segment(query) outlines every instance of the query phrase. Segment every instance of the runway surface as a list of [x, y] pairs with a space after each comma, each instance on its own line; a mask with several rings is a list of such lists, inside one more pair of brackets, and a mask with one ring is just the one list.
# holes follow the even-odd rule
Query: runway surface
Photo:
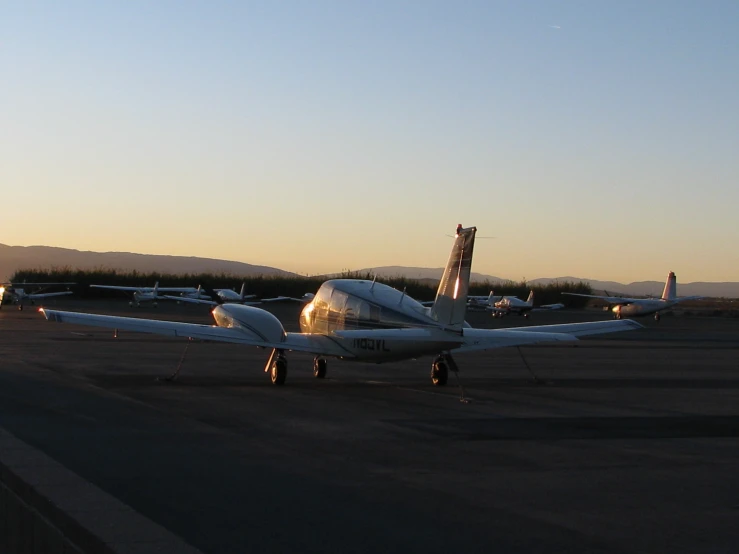
[[[659, 324], [643, 318], [644, 330], [582, 340], [575, 344], [502, 349], [456, 357], [467, 403], [462, 402], [453, 376], [445, 389], [430, 385], [430, 358], [381, 366], [329, 360], [327, 380], [313, 379], [310, 356], [290, 352], [287, 386], [273, 388], [262, 371], [268, 351], [219, 343], [192, 343], [176, 383], [157, 381], [177, 366], [186, 344], [180, 340], [129, 333], [114, 339], [110, 330], [48, 323], [30, 307], [21, 312], [6, 306], [0, 311], [0, 425], [205, 552], [691, 552], [735, 552], [739, 539], [739, 319], [664, 317]], [[122, 303], [95, 303], [61, 299], [52, 307], [211, 323], [207, 308], [171, 305], [135, 310]], [[531, 325], [598, 319], [608, 314], [581, 311], [534, 315]], [[484, 314], [469, 314], [473, 325], [525, 325], [522, 317], [493, 320]], [[294, 331], [298, 306], [274, 307]], [[527, 366], [542, 380], [534, 384]]]

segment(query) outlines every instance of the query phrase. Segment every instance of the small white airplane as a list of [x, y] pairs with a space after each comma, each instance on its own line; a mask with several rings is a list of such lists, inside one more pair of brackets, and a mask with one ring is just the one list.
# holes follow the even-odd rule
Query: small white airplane
[[503, 317], [512, 313], [528, 317], [529, 313], [533, 311], [547, 311], [560, 309], [564, 307], [562, 303], [542, 305], [538, 307], [534, 307], [534, 291], [531, 290], [526, 302], [514, 296], [505, 296], [493, 304], [490, 309], [492, 313], [493, 317]]
[[[46, 298], [74, 294], [69, 290], [61, 292], [40, 292], [50, 287], [61, 286], [71, 286], [77, 284], [72, 282], [42, 283], [24, 283], [19, 284], [9, 283], [0, 284], [0, 307], [9, 300], [17, 305], [19, 310], [23, 310], [25, 300], [29, 300], [31, 305], [34, 305], [35, 301]], [[34, 292], [27, 292], [26, 287], [42, 287]]]
[[491, 290], [489, 296], [477, 295], [468, 296], [467, 309], [473, 311], [483, 311], [487, 310], [491, 307], [498, 301], [502, 299], [502, 296], [498, 296], [494, 295], [494, 291]]
[[[93, 288], [124, 291], [132, 293], [132, 300], [129, 302], [129, 306], [139, 307], [142, 302], [152, 302], [154, 307], [158, 306], [156, 301], [167, 297], [159, 294], [161, 292], [176, 292], [193, 296], [201, 294], [200, 287], [196, 288], [192, 287], [160, 287], [157, 281], [153, 287], [118, 286], [108, 285], [88, 285]], [[184, 300], [185, 297], [171, 297], [177, 300]]]
[[222, 304], [211, 310], [216, 325], [209, 325], [40, 309], [48, 321], [78, 324], [204, 340], [237, 343], [271, 349], [271, 353], [264, 368], [274, 385], [284, 385], [287, 373], [286, 351], [298, 351], [314, 354], [313, 373], [316, 378], [325, 378], [327, 369], [326, 357], [377, 363], [403, 360], [425, 356], [435, 356], [430, 373], [433, 385], [446, 385], [449, 371], [458, 371], [452, 355], [457, 353], [553, 341], [574, 341], [580, 336], [637, 329], [643, 326], [629, 320], [577, 323], [506, 329], [475, 329], [465, 322], [470, 273], [476, 228], [459, 225], [447, 266], [441, 279], [433, 306], [427, 308], [401, 291], [377, 282], [359, 279], [335, 279], [324, 282], [310, 303], [303, 308], [299, 320], [301, 332], [286, 332], [280, 320], [269, 312], [256, 307], [237, 304]]
[[676, 295], [677, 284], [674, 272], [670, 271], [665, 284], [661, 298], [631, 298], [616, 296], [603, 296], [564, 292], [565, 295], [593, 298], [604, 300], [608, 303], [608, 308], [613, 312], [616, 319], [620, 319], [625, 316], [631, 316], [635, 317], [653, 314], [656, 321], [660, 321], [660, 312], [666, 310], [683, 301], [690, 300], [695, 300], [703, 298], [702, 296], [693, 296], [678, 298]]
[[231, 289], [213, 289], [216, 300], [211, 299], [210, 295], [200, 293], [200, 285], [198, 288], [198, 294], [184, 293], [180, 296], [166, 295], [162, 295], [161, 298], [189, 303], [210, 305], [215, 306], [225, 303], [238, 303], [248, 305], [255, 305], [260, 302], [250, 302], [251, 299], [256, 298], [256, 294], [245, 294], [246, 283], [242, 283], [241, 291], [238, 293]]

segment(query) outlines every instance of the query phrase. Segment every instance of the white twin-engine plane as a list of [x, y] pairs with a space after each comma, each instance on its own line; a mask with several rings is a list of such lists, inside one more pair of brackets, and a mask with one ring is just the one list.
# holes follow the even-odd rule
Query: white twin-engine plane
[[274, 315], [260, 308], [238, 304], [223, 304], [212, 309], [215, 326], [177, 322], [90, 314], [41, 309], [48, 321], [97, 326], [205, 340], [236, 343], [272, 349], [265, 368], [275, 386], [284, 384], [287, 373], [286, 351], [299, 351], [314, 354], [313, 371], [316, 378], [326, 377], [327, 357], [377, 363], [409, 359], [424, 356], [435, 356], [431, 371], [433, 385], [446, 385], [449, 371], [458, 371], [451, 354], [456, 353], [553, 341], [571, 341], [580, 336], [637, 329], [642, 326], [628, 319], [507, 329], [472, 329], [465, 321], [467, 297], [476, 227], [463, 228], [459, 224], [449, 259], [432, 306], [428, 308], [394, 288], [369, 280], [337, 279], [326, 281], [300, 315], [301, 333], [288, 333]]
[[613, 312], [616, 319], [620, 319], [623, 317], [638, 317], [653, 314], [656, 321], [660, 321], [660, 312], [668, 309], [681, 302], [688, 300], [696, 300], [704, 298], [700, 296], [677, 297], [677, 286], [675, 273], [670, 270], [665, 284], [661, 298], [632, 298], [616, 296], [603, 296], [564, 292], [564, 295], [578, 296], [598, 299], [603, 300], [608, 304], [607, 308]]
[[[196, 288], [192, 287], [160, 287], [157, 281], [153, 287], [99, 285], [91, 284], [89, 288], [96, 288], [122, 291], [128, 293], [132, 293], [132, 299], [128, 305], [139, 307], [142, 302], [152, 302], [155, 307], [157, 306], [157, 300], [166, 299], [184, 300], [190, 298], [210, 298], [210, 296], [203, 293], [200, 286]], [[159, 293], [177, 292], [182, 294], [182, 297], [167, 296]]]

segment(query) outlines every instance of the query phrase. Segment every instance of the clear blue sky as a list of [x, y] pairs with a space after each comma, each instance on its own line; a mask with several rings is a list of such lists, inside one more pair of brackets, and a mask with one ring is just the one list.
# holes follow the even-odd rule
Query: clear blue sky
[[478, 241], [472, 270], [515, 279], [569, 275], [619, 281], [660, 280], [672, 269], [681, 281], [739, 281], [739, 1], [558, 2], [342, 1], [303, 2], [7, 2], [0, 18], [0, 175], [4, 204], [0, 221], [0, 243], [15, 245], [43, 244], [98, 251], [113, 250], [226, 258], [311, 273], [387, 265], [439, 267], [445, 264], [455, 224], [474, 225], [493, 240]]

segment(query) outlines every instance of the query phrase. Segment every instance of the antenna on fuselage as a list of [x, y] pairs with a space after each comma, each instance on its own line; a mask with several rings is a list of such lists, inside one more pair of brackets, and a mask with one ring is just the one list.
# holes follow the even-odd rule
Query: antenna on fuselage
[[406, 294], [406, 288], [408, 287], [404, 287], [403, 291], [398, 304], [401, 305], [404, 298]]

